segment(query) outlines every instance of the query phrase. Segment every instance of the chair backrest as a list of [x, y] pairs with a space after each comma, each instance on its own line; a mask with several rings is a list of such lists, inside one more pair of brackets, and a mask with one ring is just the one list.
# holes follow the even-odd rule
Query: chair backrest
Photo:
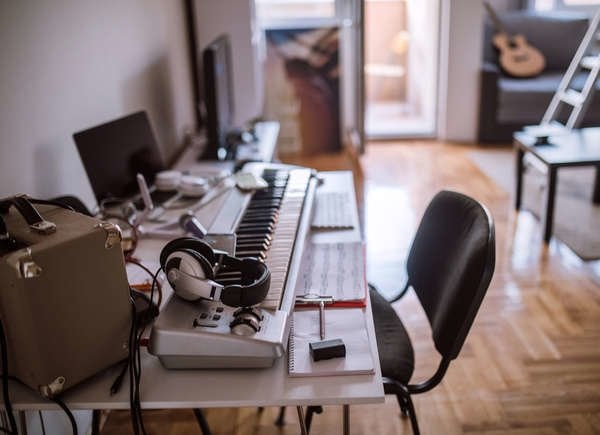
[[460, 193], [448, 191], [441, 191], [432, 200], [425, 212], [414, 239], [407, 262], [407, 268], [409, 283], [415, 291], [422, 305], [431, 325], [435, 346], [442, 356], [448, 359], [456, 358], [463, 344], [491, 280], [495, 264], [495, 238], [493, 221], [487, 209], [477, 201]]

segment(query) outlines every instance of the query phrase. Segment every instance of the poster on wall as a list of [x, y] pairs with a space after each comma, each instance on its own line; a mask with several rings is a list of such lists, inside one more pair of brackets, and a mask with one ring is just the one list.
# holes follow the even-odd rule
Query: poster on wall
[[284, 29], [271, 29], [266, 31], [267, 51], [265, 80], [265, 113], [268, 118], [277, 119], [281, 125], [278, 147], [280, 153], [299, 152], [303, 154], [311, 154], [341, 150], [340, 119], [339, 29], [335, 27], [318, 28]]

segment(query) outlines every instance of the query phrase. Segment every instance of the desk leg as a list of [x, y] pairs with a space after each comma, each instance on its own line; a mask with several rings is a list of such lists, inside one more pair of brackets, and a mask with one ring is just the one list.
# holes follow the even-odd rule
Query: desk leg
[[596, 168], [594, 187], [592, 200], [594, 204], [600, 204], [600, 166], [599, 164]]
[[308, 435], [308, 434], [305, 422], [304, 412], [302, 406], [297, 406], [296, 409], [297, 407], [298, 418], [301, 430], [301, 434], [304, 435]]
[[549, 166], [548, 171], [548, 184], [547, 188], [546, 211], [545, 218], [543, 223], [544, 233], [544, 240], [547, 244], [549, 242], [552, 235], [553, 220], [555, 201], [556, 186], [557, 176], [557, 168], [555, 167]]
[[515, 204], [515, 209], [518, 211], [521, 205], [522, 188], [523, 172], [523, 163], [524, 151], [520, 148], [516, 148], [516, 174], [515, 172], [516, 179]]
[[92, 411], [92, 420], [91, 431], [91, 435], [99, 435], [100, 433], [100, 425], [101, 411], [96, 409]]
[[349, 435], [350, 433], [350, 409], [348, 404], [344, 404], [343, 407], [343, 434], [345, 435]]
[[19, 421], [21, 433], [23, 435], [27, 435], [27, 423], [25, 411], [18, 411]]

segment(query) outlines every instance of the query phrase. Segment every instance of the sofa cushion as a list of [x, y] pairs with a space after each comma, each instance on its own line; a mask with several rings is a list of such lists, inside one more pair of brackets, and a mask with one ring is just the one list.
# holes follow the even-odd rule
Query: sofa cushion
[[[498, 15], [507, 31], [511, 34], [523, 34], [531, 45], [540, 50], [546, 59], [546, 71], [564, 71], [569, 65], [588, 27], [588, 17], [584, 14], [576, 12], [533, 12], [513, 11]], [[494, 52], [491, 38], [495, 32], [489, 20], [484, 27], [484, 61], [497, 62], [497, 56]]]
[[[540, 122], [562, 78], [562, 73], [554, 72], [546, 72], [535, 78], [523, 79], [500, 77], [498, 81], [498, 105], [497, 120], [501, 123], [515, 123], [536, 124]], [[596, 92], [592, 101], [586, 112], [585, 121], [600, 121], [600, 91], [600, 79], [596, 83]], [[582, 72], [575, 77], [570, 87], [577, 90], [582, 90], [588, 73]]]

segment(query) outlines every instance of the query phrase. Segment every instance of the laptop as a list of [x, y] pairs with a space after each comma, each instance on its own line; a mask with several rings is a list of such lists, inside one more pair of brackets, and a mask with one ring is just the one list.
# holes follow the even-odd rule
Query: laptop
[[[139, 172], [144, 176], [148, 185], [153, 185], [156, 174], [167, 168], [162, 158], [146, 112], [140, 111], [118, 119], [75, 133], [73, 137], [81, 159], [95, 196], [99, 204], [105, 199], [130, 199], [139, 194], [136, 176]], [[154, 203], [161, 203], [173, 196], [173, 192], [162, 192], [152, 189], [151, 194]]]

